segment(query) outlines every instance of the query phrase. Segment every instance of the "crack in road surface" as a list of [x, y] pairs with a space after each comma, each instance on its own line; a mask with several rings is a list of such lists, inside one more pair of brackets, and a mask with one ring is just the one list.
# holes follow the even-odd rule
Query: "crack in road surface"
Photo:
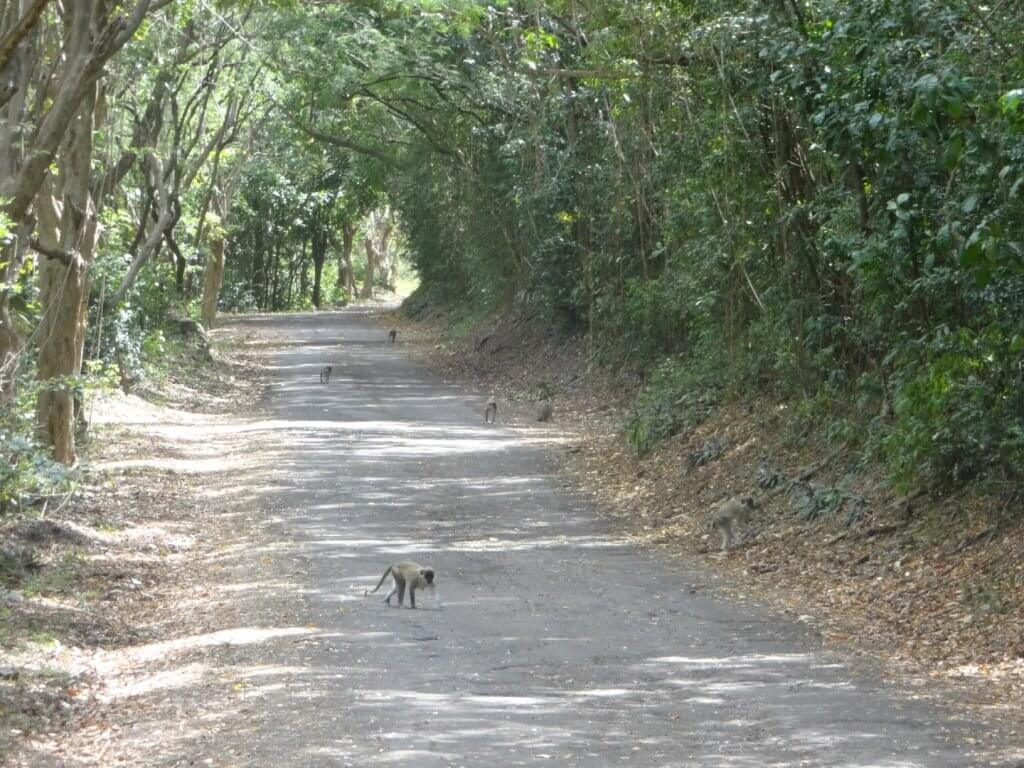
[[[967, 749], [970, 744], [988, 745], [984, 729], [961, 713], [919, 700], [823, 651], [802, 626], [692, 589], [709, 577], [677, 560], [643, 550], [617, 537], [589, 499], [564, 487], [552, 455], [559, 438], [558, 425], [484, 425], [482, 398], [437, 380], [408, 359], [365, 311], [242, 318], [230, 325], [260, 336], [272, 376], [261, 462], [238, 480], [264, 492], [295, 562], [286, 567], [302, 586], [285, 599], [309, 635], [270, 637], [224, 658], [250, 685], [220, 732], [201, 747], [214, 765], [277, 766], [645, 766], [891, 768], [961, 768], [992, 764]], [[421, 609], [385, 607], [382, 593], [365, 598], [389, 563], [405, 558], [432, 565], [437, 571], [437, 599], [424, 590]], [[335, 370], [329, 384], [318, 384], [318, 371], [329, 363]]]

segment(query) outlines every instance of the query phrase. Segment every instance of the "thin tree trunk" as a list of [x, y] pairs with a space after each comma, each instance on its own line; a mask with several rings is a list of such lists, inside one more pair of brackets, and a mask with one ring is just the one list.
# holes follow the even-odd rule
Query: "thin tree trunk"
[[[24, 159], [25, 150], [24, 137], [29, 120], [27, 106], [30, 88], [29, 84], [36, 70], [39, 47], [34, 45], [17, 45], [5, 55], [5, 63], [0, 75], [4, 82], [0, 86], [6, 90], [0, 110], [0, 199], [8, 199], [14, 192], [16, 175]], [[10, 402], [15, 397], [18, 354], [23, 343], [11, 313], [10, 302], [12, 291], [8, 286], [14, 286], [22, 265], [27, 245], [33, 233], [34, 222], [22, 220], [13, 222], [15, 236], [0, 246], [0, 403]], [[11, 12], [3, 31], [5, 41], [10, 40], [35, 4], [22, 0], [21, 5], [7, 3]], [[34, 39], [38, 34], [33, 30], [27, 39]]]
[[312, 235], [312, 256], [314, 268], [314, 277], [313, 284], [312, 301], [315, 307], [319, 309], [322, 303], [322, 275], [327, 249], [327, 233], [318, 227]]
[[[307, 245], [310, 241], [304, 237], [302, 244], [299, 260], [299, 301], [304, 300], [309, 291], [309, 284], [307, 264]], [[289, 306], [291, 303], [291, 294], [289, 290]]]
[[187, 263], [186, 258], [178, 248], [171, 248], [175, 265], [175, 284], [176, 292], [179, 297], [185, 295], [185, 278]]
[[352, 257], [355, 229], [351, 223], [345, 222], [342, 226], [343, 243], [342, 244], [341, 261], [339, 265], [338, 278], [339, 285], [343, 287], [348, 297], [352, 298], [355, 294], [355, 281]]
[[[0, 287], [0, 403], [7, 403], [13, 400], [16, 394], [16, 381], [18, 354], [22, 347], [22, 340], [15, 325], [10, 310], [11, 289]], [[25, 245], [31, 236], [30, 227], [24, 224], [15, 229], [19, 236], [0, 248], [0, 286], [14, 285], [24, 257]]]
[[280, 288], [280, 243], [275, 241], [272, 251], [273, 257], [271, 272], [271, 296], [270, 307], [273, 312], [281, 308], [281, 300], [283, 293]]
[[360, 296], [367, 299], [372, 298], [373, 292], [373, 282], [377, 256], [374, 245], [371, 237], [369, 233], [364, 240], [364, 247], [366, 255], [366, 266], [364, 276], [364, 281]]
[[201, 322], [205, 329], [212, 328], [215, 320], [220, 290], [222, 285], [225, 263], [225, 239], [221, 236], [217, 235], [210, 241], [209, 252], [204, 272], [204, 279], [201, 309]]

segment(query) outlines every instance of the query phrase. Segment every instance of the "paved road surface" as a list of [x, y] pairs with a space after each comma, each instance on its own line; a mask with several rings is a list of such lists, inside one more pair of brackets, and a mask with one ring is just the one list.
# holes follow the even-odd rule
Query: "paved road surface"
[[[257, 727], [239, 728], [231, 764], [258, 766], [617, 766], [956, 768], [988, 764], [968, 752], [969, 736], [985, 741], [977, 725], [902, 694], [821, 651], [800, 626], [713, 597], [705, 573], [618, 540], [591, 501], [567, 488], [554, 471], [559, 425], [483, 425], [481, 400], [466, 390], [439, 382], [408, 359], [365, 312], [244, 318], [233, 325], [269, 339], [273, 384], [268, 405], [276, 432], [272, 466], [254, 469], [280, 518], [282, 530], [303, 560], [304, 593], [295, 602], [316, 632], [260, 644], [263, 693], [245, 717]], [[440, 599], [415, 610], [387, 609], [378, 597], [364, 598], [389, 562], [407, 557], [435, 566]], [[329, 362], [335, 367], [329, 386], [318, 385], [318, 369]]]

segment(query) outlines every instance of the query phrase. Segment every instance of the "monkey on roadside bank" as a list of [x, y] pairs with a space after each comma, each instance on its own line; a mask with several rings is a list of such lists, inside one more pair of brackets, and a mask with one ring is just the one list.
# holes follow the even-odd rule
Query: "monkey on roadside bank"
[[389, 333], [389, 339], [391, 343], [397, 342], [396, 341], [397, 335], [397, 331], [396, 329], [392, 329]]
[[332, 366], [329, 365], [324, 367], [320, 372], [320, 383], [328, 383], [332, 372]]
[[713, 529], [717, 529], [721, 537], [721, 550], [727, 550], [733, 543], [737, 530], [748, 525], [753, 511], [758, 508], [759, 504], [753, 497], [748, 496], [740, 498], [731, 498], [721, 503], [717, 508], [712, 517], [711, 524]]
[[553, 416], [553, 405], [549, 402], [543, 402], [538, 409], [537, 421], [542, 422], [548, 422], [552, 420]]
[[485, 423], [496, 423], [497, 407], [497, 402], [492, 400], [487, 404], [485, 411]]
[[394, 585], [384, 602], [389, 605], [392, 597], [397, 593], [398, 597], [398, 607], [402, 607], [407, 585], [409, 589], [410, 607], [415, 609], [415, 590], [421, 588], [435, 589], [434, 570], [428, 567], [422, 567], [413, 561], [401, 561], [391, 565], [384, 573], [374, 590], [364, 593], [366, 595], [377, 592], [389, 574], [393, 577]]

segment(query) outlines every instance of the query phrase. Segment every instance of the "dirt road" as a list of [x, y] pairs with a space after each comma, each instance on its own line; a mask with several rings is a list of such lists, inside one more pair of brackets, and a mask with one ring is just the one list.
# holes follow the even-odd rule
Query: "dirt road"
[[[211, 484], [211, 499], [245, 496], [272, 511], [274, 536], [256, 548], [239, 523], [239, 544], [222, 546], [209, 560], [230, 583], [214, 590], [235, 612], [232, 626], [212, 624], [181, 639], [136, 650], [166, 661], [166, 669], [138, 680], [147, 704], [125, 699], [104, 765], [325, 766], [702, 766], [787, 766], [929, 768], [1006, 765], [971, 751], [995, 746], [986, 731], [957, 712], [924, 702], [821, 650], [799, 625], [715, 597], [706, 574], [618, 539], [593, 503], [566, 487], [555, 472], [559, 425], [482, 423], [482, 401], [464, 389], [438, 382], [412, 362], [365, 312], [236, 319], [233, 329], [265, 347], [272, 378], [266, 414], [236, 432], [245, 443], [219, 491]], [[419, 610], [397, 610], [364, 596], [391, 561], [409, 557], [437, 569], [439, 600], [421, 599]], [[318, 383], [319, 369], [333, 364], [330, 384]], [[98, 764], [87, 758], [60, 765]]]

